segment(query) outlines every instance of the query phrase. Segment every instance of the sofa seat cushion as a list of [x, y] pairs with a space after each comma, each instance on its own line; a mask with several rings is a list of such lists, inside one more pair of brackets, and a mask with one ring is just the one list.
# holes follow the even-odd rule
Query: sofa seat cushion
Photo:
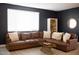
[[24, 43], [24, 41], [14, 41], [16, 42], [7, 43], [10, 44], [15, 44]]
[[25, 42], [30, 43], [40, 42], [39, 41], [38, 39], [29, 39], [31, 40], [27, 39], [29, 40], [25, 40]]
[[54, 44], [61, 45], [67, 45], [67, 44], [59, 40], [51, 39], [46, 39], [46, 41]]
[[35, 43], [40, 44], [38, 42], [40, 41], [37, 39], [31, 39], [29, 40], [30, 39], [22, 41], [17, 41], [9, 43], [6, 45], [13, 46], [25, 44], [27, 45], [28, 44], [32, 44], [34, 43], [37, 44]]
[[[40, 44], [31, 40], [31, 41], [27, 42], [27, 41], [17, 41], [17, 42], [8, 43], [6, 46], [7, 49], [10, 51], [19, 50], [19, 49], [32, 48], [32, 47], [37, 47], [37, 46], [40, 46]], [[31, 41], [32, 41], [32, 42]]]

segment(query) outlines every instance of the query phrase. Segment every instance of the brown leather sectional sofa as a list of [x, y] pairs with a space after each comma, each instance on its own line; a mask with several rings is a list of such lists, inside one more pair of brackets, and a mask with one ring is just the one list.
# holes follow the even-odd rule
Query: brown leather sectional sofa
[[78, 37], [76, 34], [70, 33], [71, 35], [70, 39], [66, 42], [66, 43], [62, 41], [62, 38], [61, 41], [53, 39], [46, 39], [46, 42], [52, 43], [52, 47], [63, 51], [66, 52], [73, 50], [75, 50], [76, 49], [78, 44], [77, 45], [78, 41], [77, 43]]
[[77, 38], [75, 34], [71, 34], [71, 38], [67, 41], [67, 43], [61, 41], [63, 40], [59, 41], [51, 38], [43, 38], [43, 33], [41, 32], [33, 32], [29, 33], [23, 32], [25, 33], [19, 33], [19, 41], [11, 42], [10, 38], [9, 37], [7, 33], [6, 45], [7, 49], [11, 51], [21, 49], [34, 47], [41, 46], [40, 43], [41, 42], [45, 41], [48, 42], [52, 43], [52, 45], [56, 45], [52, 47], [63, 51], [69, 51], [73, 50], [77, 48]]
[[35, 47], [40, 46], [39, 42], [43, 37], [43, 33], [41, 32], [35, 32], [29, 33], [23, 32], [25, 33], [20, 32], [18, 33], [19, 35], [19, 41], [11, 42], [11, 38], [10, 40], [8, 33], [7, 35], [6, 44], [7, 49], [10, 51], [21, 49]]

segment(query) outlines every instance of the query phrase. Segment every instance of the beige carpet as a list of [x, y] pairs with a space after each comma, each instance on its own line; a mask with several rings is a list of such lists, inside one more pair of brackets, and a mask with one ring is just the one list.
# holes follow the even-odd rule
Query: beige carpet
[[0, 45], [0, 55], [10, 55], [10, 53], [5, 47], [5, 45]]
[[[15, 51], [10, 53], [13, 55], [47, 55], [41, 51], [40, 50], [41, 47], [39, 47], [37, 48], [27, 49]], [[52, 48], [53, 54], [56, 55], [79, 55], [79, 48], [75, 50], [69, 52], [65, 52], [55, 49]]]
[[[0, 47], [0, 55], [47, 55], [41, 51], [40, 52], [41, 47], [33, 48], [20, 50], [15, 51], [11, 52], [10, 52], [4, 47]], [[78, 44], [78, 48], [75, 50], [69, 52], [65, 52], [52, 48], [53, 54], [54, 55], [79, 55], [79, 46]]]

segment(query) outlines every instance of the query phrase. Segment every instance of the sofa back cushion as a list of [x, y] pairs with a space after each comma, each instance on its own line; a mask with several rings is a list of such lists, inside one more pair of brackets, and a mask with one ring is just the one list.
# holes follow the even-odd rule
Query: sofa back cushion
[[77, 35], [74, 33], [70, 33], [71, 35], [70, 39], [77, 39]]
[[43, 33], [41, 32], [27, 32], [23, 33], [25, 32], [20, 32], [20, 36], [19, 34], [20, 38], [20, 40], [25, 40], [29, 39], [42, 38], [43, 37]]
[[8, 33], [9, 37], [10, 38], [12, 42], [20, 40], [19, 39], [19, 37], [17, 32], [11, 32], [13, 33]]
[[63, 36], [63, 42], [66, 42], [70, 39], [71, 35], [70, 33], [65, 33]]
[[31, 38], [34, 39], [35, 38], [39, 38], [39, 32], [32, 32], [31, 34]]
[[31, 33], [21, 33], [20, 36], [21, 36], [21, 40], [26, 40], [31, 38]]
[[39, 38], [43, 38], [43, 32], [39, 32]]
[[53, 32], [52, 35], [52, 39], [61, 40], [62, 38], [63, 32]]

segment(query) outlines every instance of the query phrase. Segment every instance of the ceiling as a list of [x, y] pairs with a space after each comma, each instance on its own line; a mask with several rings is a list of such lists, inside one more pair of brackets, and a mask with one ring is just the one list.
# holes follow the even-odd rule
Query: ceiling
[[79, 7], [79, 3], [16, 3], [18, 4], [14, 3], [9, 3], [12, 4], [18, 5], [31, 7], [44, 9], [56, 11], [60, 11], [68, 9], [73, 8]]

